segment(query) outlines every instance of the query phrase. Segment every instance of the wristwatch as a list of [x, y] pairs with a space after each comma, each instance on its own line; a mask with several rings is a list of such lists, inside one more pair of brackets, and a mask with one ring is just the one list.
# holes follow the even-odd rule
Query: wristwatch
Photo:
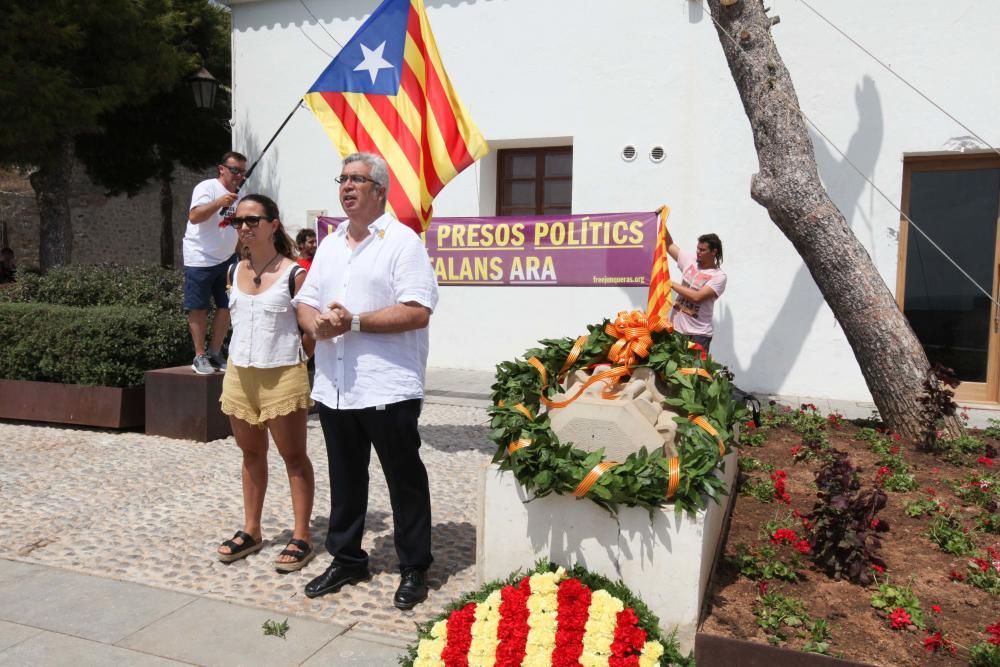
[[352, 316], [351, 324], [351, 328], [350, 326], [351, 331], [357, 332], [361, 332], [361, 322], [360, 315], [356, 314]]

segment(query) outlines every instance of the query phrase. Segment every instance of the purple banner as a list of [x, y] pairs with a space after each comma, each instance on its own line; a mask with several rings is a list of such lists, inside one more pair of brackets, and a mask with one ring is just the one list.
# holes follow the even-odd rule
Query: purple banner
[[[657, 215], [652, 212], [565, 216], [435, 218], [423, 237], [440, 285], [535, 286], [602, 286], [615, 287], [648, 285], [657, 234]], [[317, 220], [318, 241], [335, 229], [345, 218], [321, 217]]]

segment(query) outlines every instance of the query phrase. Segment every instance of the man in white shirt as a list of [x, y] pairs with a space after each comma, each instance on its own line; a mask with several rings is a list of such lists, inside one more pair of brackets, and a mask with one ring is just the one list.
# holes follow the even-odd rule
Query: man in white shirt
[[313, 399], [317, 402], [327, 448], [331, 486], [331, 510], [326, 547], [334, 560], [325, 572], [308, 583], [304, 593], [312, 598], [369, 578], [368, 555], [361, 546], [367, 509], [370, 453], [373, 445], [385, 475], [393, 511], [395, 545], [402, 579], [393, 599], [396, 607], [409, 610], [427, 598], [426, 570], [432, 562], [430, 494], [426, 470], [419, 456], [420, 439], [417, 424], [421, 408], [428, 347], [428, 322], [439, 297], [436, 279], [420, 236], [385, 212], [389, 179], [386, 163], [377, 155], [358, 153], [346, 157], [338, 180], [340, 201], [348, 219], [320, 244], [302, 289], [294, 300], [300, 326], [317, 340]]
[[[237, 192], [246, 175], [246, 157], [237, 152], [227, 152], [221, 158], [216, 178], [201, 181], [193, 190], [187, 226], [182, 245], [184, 262], [184, 292], [183, 309], [188, 312], [189, 327], [196, 352], [192, 368], [198, 374], [211, 374], [226, 367], [221, 348], [230, 324], [226, 283], [228, 266], [236, 259], [234, 253], [238, 237], [237, 232], [227, 224], [219, 224], [231, 216], [241, 198]], [[213, 301], [216, 308], [211, 339], [207, 352], [205, 346], [208, 313]]]

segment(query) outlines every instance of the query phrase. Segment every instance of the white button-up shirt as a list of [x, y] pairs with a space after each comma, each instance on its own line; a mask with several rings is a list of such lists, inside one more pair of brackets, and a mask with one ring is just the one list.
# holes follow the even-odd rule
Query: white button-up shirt
[[[387, 213], [369, 225], [370, 236], [352, 250], [347, 241], [347, 220], [320, 244], [303, 286], [293, 301], [326, 312], [331, 302], [338, 302], [353, 314], [362, 314], [405, 302], [416, 302], [434, 311], [438, 298], [437, 282], [427, 252], [417, 234]], [[316, 368], [312, 398], [331, 408], [357, 409], [389, 404], [422, 397], [429, 344], [427, 328], [397, 333], [347, 332], [332, 339], [317, 341]]]

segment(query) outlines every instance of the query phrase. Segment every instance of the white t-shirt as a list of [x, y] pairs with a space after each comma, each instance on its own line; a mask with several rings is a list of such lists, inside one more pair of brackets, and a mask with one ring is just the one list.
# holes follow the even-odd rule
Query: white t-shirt
[[[437, 281], [424, 245], [417, 233], [385, 213], [369, 226], [370, 236], [352, 251], [346, 235], [349, 223], [345, 221], [320, 244], [303, 285], [293, 301], [326, 312], [331, 302], [339, 302], [354, 314], [362, 314], [405, 302], [416, 302], [433, 310], [438, 300]], [[315, 349], [316, 369], [312, 398], [333, 409], [360, 409], [422, 397], [429, 345], [428, 327], [399, 333], [347, 332], [333, 339], [318, 341]]]
[[[210, 267], [223, 263], [233, 255], [238, 237], [237, 233], [230, 225], [220, 229], [219, 224], [223, 217], [216, 209], [208, 220], [198, 224], [188, 221], [182, 245], [183, 251], [184, 267]], [[194, 188], [189, 209], [211, 202], [229, 192], [218, 179], [204, 180]], [[230, 216], [242, 197], [241, 194], [228, 212]]]
[[696, 254], [681, 250], [678, 254], [677, 264], [682, 271], [681, 285], [697, 291], [706, 285], [710, 286], [715, 295], [696, 303], [677, 294], [672, 314], [672, 321], [675, 328], [679, 333], [690, 335], [713, 336], [712, 319], [715, 301], [726, 289], [727, 275], [719, 268], [698, 269]]

